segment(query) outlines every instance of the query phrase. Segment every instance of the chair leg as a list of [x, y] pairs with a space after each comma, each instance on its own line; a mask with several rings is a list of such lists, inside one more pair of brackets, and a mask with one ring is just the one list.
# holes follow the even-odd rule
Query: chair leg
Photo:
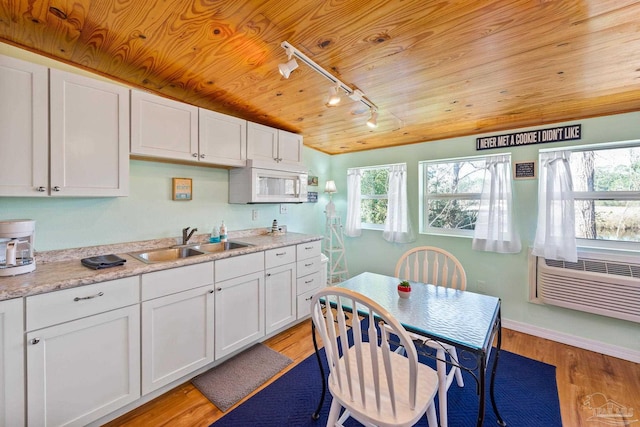
[[464, 383], [461, 370], [459, 366], [458, 356], [455, 347], [450, 351], [450, 355], [454, 365], [451, 369], [455, 369], [455, 376], [457, 383], [459, 387], [464, 387]]
[[326, 426], [329, 427], [334, 427], [338, 425], [338, 420], [342, 407], [339, 402], [335, 399], [333, 399], [328, 417]]
[[431, 427], [438, 427], [438, 423], [434, 404], [433, 403], [428, 407], [427, 412], [427, 416], [428, 426]]
[[447, 414], [447, 370], [447, 365], [445, 361], [445, 353], [443, 349], [439, 349], [436, 353], [437, 360], [436, 363], [436, 369], [438, 377], [438, 399], [440, 415], [440, 427], [448, 427]]

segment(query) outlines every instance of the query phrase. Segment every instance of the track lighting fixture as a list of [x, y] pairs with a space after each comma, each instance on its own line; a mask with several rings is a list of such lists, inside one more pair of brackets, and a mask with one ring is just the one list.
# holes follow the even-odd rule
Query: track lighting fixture
[[339, 85], [335, 85], [337, 86], [331, 86], [329, 90], [328, 106], [334, 106], [340, 103], [341, 99], [339, 93]]
[[286, 63], [282, 63], [278, 66], [280, 74], [286, 79], [288, 79], [292, 71], [299, 67], [298, 66], [297, 62], [294, 57]]
[[376, 128], [378, 126], [377, 121], [377, 119], [378, 115], [377, 110], [373, 109], [371, 111], [370, 117], [366, 123], [368, 127], [372, 128]]
[[377, 118], [378, 114], [377, 106], [370, 101], [360, 89], [353, 89], [325, 70], [309, 58], [286, 41], [282, 41], [281, 47], [284, 48], [289, 60], [286, 64], [279, 64], [280, 73], [287, 79], [292, 71], [298, 67], [298, 65], [294, 57], [298, 58], [312, 69], [330, 81], [335, 85], [330, 88], [329, 100], [327, 105], [332, 106], [340, 103], [340, 91], [344, 92], [354, 101], [362, 103], [371, 111], [371, 115], [367, 123], [368, 126], [373, 128], [377, 127]]

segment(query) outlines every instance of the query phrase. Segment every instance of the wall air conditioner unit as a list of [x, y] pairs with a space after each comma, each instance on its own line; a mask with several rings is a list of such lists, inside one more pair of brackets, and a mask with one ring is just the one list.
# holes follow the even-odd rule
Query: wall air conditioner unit
[[529, 275], [530, 301], [567, 308], [640, 323], [640, 259], [632, 257], [620, 257], [608, 253], [580, 252], [576, 263], [546, 259], [529, 254]]

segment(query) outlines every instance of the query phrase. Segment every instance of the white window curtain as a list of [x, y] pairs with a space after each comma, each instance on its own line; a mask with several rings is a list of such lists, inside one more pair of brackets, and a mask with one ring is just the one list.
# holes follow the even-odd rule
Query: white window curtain
[[519, 253], [521, 249], [521, 240], [515, 224], [513, 212], [511, 166], [511, 156], [507, 154], [487, 157], [486, 166], [478, 216], [476, 222], [472, 247], [475, 250], [502, 253]]
[[344, 230], [344, 234], [350, 237], [357, 237], [361, 235], [362, 228], [361, 223], [361, 171], [358, 169], [350, 169], [347, 173], [347, 214], [346, 225]]
[[564, 260], [577, 263], [577, 247], [575, 235], [575, 217], [572, 180], [570, 168], [571, 151], [556, 151], [540, 153], [540, 168], [538, 188], [538, 213], [536, 234], [532, 254], [549, 259]]
[[389, 242], [400, 243], [407, 243], [415, 240], [415, 236], [412, 229], [409, 217], [407, 195], [407, 173], [406, 164], [391, 165], [389, 169], [387, 218], [384, 227], [383, 238]]

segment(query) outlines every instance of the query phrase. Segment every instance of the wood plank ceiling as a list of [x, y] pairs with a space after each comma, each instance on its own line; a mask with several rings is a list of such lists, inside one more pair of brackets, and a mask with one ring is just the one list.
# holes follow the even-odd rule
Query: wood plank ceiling
[[[457, 1], [395, 0], [0, 0], [0, 40], [113, 78], [126, 84], [206, 108], [303, 134], [305, 145], [326, 153], [337, 154], [563, 121], [640, 110], [640, 2], [624, 0], [461, 0]], [[337, 107], [324, 106], [330, 83], [303, 63], [285, 80], [276, 68], [288, 59], [280, 43], [285, 40], [352, 88], [360, 88], [379, 109], [378, 129], [372, 130], [365, 126], [369, 113], [363, 105], [345, 97]]]

